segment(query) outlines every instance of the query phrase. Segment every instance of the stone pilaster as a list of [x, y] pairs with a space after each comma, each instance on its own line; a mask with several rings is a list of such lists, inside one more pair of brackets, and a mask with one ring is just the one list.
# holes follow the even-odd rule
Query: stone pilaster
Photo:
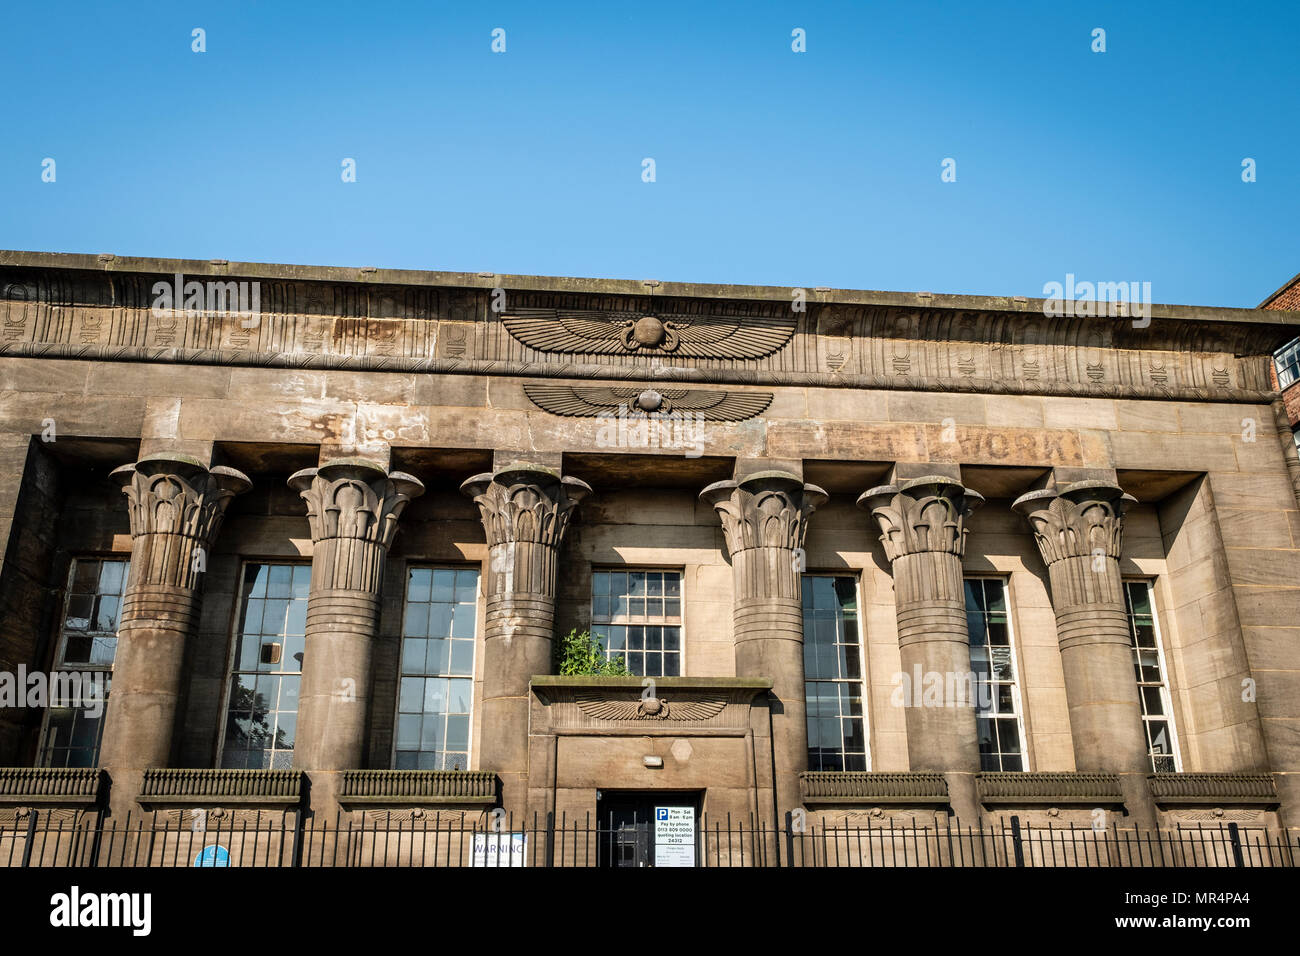
[[1271, 409], [1284, 461], [1297, 505], [1300, 506], [1300, 457], [1283, 400], [1279, 398], [1271, 403]]
[[1149, 769], [1119, 564], [1125, 509], [1136, 500], [1108, 480], [1094, 479], [1024, 494], [1013, 503], [1013, 508], [1028, 519], [1049, 574], [1078, 771], [1145, 772]]
[[[982, 496], [950, 477], [928, 475], [868, 490], [858, 499], [858, 506], [870, 511], [881, 530], [881, 540], [893, 574], [900, 655], [904, 681], [912, 684], [938, 674], [944, 687], [973, 688], [962, 566], [969, 515], [984, 502]], [[972, 774], [980, 769], [973, 695], [941, 700], [941, 706], [927, 706], [919, 686], [912, 686], [905, 710], [910, 770]], [[973, 808], [964, 808], [966, 817]]]
[[197, 617], [204, 569], [230, 500], [252, 486], [243, 473], [223, 466], [208, 468], [197, 458], [156, 453], [112, 472], [127, 498], [132, 540], [130, 571], [123, 598], [110, 696], [101, 749], [101, 765], [113, 770], [115, 782], [123, 783], [133, 772], [167, 767], [173, 743], [186, 640]]
[[780, 821], [788, 812], [801, 806], [798, 774], [809, 769], [803, 658], [803, 627], [800, 572], [804, 565], [802, 549], [811, 514], [829, 498], [825, 491], [785, 471], [758, 471], [738, 481], [719, 481], [703, 489], [699, 498], [716, 508], [733, 568], [736, 676], [772, 679], [771, 730], [775, 770], [775, 798]]
[[519, 462], [471, 477], [460, 487], [479, 507], [489, 550], [486, 584], [482, 702], [484, 735], [479, 749], [480, 769], [496, 771], [502, 782], [504, 808], [519, 816], [527, 804], [529, 685], [532, 676], [551, 674], [556, 585], [559, 553], [574, 510], [593, 491], [585, 482], [534, 463]]
[[377, 631], [384, 563], [406, 503], [422, 494], [425, 486], [413, 476], [400, 472], [388, 473], [381, 465], [367, 459], [343, 458], [294, 473], [287, 482], [305, 500], [313, 545], [312, 565], [294, 767], [311, 771], [337, 771], [362, 768], [374, 639]]

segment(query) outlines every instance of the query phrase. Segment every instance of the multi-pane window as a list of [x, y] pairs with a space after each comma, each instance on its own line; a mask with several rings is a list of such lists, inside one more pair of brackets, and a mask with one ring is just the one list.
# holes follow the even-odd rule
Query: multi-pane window
[[1274, 358], [1280, 388], [1285, 388], [1300, 379], [1300, 338], [1293, 340], [1285, 345], [1275, 353]]
[[678, 676], [681, 672], [681, 642], [682, 620], [680, 571], [595, 571], [592, 578], [592, 637], [597, 639], [609, 659], [622, 657], [631, 673], [642, 676]]
[[844, 576], [802, 575], [805, 686], [810, 770], [863, 771], [868, 769], [867, 740], [863, 701], [863, 679], [856, 579]]
[[309, 565], [248, 563], [244, 568], [241, 602], [227, 708], [226, 732], [220, 766], [230, 769], [289, 769], [292, 765], [304, 649], [306, 614], [311, 570]]
[[474, 569], [431, 568], [408, 568], [406, 588], [394, 767], [400, 770], [468, 770], [479, 572]]
[[965, 597], [981, 766], [983, 771], [1021, 771], [1026, 770], [1022, 728], [1022, 712], [1013, 644], [1007, 606], [1006, 585], [1002, 579], [968, 577], [965, 581]]
[[1159, 634], [1153, 608], [1150, 583], [1146, 581], [1125, 581], [1124, 587], [1134, 659], [1135, 677], [1139, 686], [1143, 721], [1151, 767], [1156, 772], [1178, 772], [1179, 767], [1171, 703]]
[[[97, 690], [89, 691], [81, 686], [79, 699], [52, 695], [46, 715], [41, 750], [41, 765], [52, 767], [93, 767], [97, 765], [109, 679], [115, 655], [121, 602], [127, 576], [128, 561], [122, 559], [76, 558], [71, 568], [68, 595], [54, 671], [81, 675], [76, 681], [88, 679], [96, 682]], [[63, 685], [60, 690], [73, 688], [56, 676], [55, 683]]]

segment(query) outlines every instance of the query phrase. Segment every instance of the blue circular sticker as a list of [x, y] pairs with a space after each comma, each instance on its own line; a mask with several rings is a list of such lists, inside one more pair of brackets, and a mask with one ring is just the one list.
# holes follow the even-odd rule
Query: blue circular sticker
[[217, 845], [212, 845], [204, 848], [195, 858], [193, 867], [230, 867], [229, 854], [225, 847]]

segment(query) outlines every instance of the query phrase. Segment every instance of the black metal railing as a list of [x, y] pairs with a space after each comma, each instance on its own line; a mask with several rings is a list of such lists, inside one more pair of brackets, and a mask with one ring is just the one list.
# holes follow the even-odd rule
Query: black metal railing
[[[468, 867], [521, 866], [537, 867], [654, 866], [663, 850], [655, 846], [652, 822], [630, 825], [587, 815], [536, 816], [522, 823], [506, 815], [431, 812], [421, 815], [380, 813], [363, 820], [339, 815], [332, 819], [310, 818], [296, 811], [247, 811], [237, 821], [196, 811], [188, 823], [182, 814], [150, 813], [120, 821], [100, 821], [92, 813], [75, 820], [51, 819], [47, 811], [33, 809], [13, 826], [0, 826], [0, 867]], [[1113, 826], [1103, 830], [1074, 825], [1029, 825], [1016, 816], [968, 828], [942, 815], [908, 824], [888, 819], [863, 825], [790, 820], [779, 829], [756, 821], [698, 816], [692, 848], [676, 847], [675, 862], [704, 867], [1294, 867], [1300, 860], [1300, 833], [1224, 822], [1146, 831]]]

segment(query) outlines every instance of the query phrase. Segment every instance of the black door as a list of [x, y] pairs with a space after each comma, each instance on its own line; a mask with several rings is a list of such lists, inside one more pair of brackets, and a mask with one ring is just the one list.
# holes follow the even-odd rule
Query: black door
[[655, 813], [657, 806], [688, 807], [697, 815], [699, 802], [697, 794], [628, 792], [604, 791], [599, 802], [599, 865], [614, 867], [655, 867]]

